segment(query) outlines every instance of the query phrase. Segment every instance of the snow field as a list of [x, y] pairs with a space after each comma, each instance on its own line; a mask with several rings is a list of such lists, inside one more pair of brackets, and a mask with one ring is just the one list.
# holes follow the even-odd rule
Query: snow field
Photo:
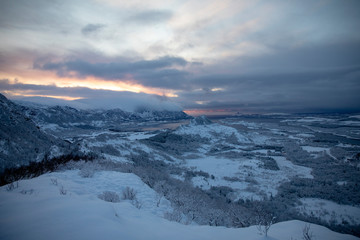
[[[135, 239], [163, 240], [172, 239], [176, 240], [197, 239], [238, 239], [257, 240], [264, 239], [255, 226], [247, 228], [236, 229], [221, 227], [183, 225], [163, 219], [156, 214], [168, 208], [167, 203], [161, 203], [163, 210], [155, 211], [154, 202], [154, 193], [135, 176], [131, 174], [112, 172], [100, 172], [95, 174], [93, 178], [79, 178], [77, 171], [70, 171], [47, 174], [30, 180], [19, 181], [19, 187], [7, 192], [6, 186], [0, 187], [0, 239], [52, 239], [56, 240], [65, 239]], [[135, 208], [129, 201], [122, 201], [118, 203], [110, 203], [99, 199], [96, 195], [104, 190], [119, 191], [126, 185], [135, 188], [138, 193], [138, 198], [144, 202], [143, 208], [139, 209]], [[302, 239], [302, 230], [306, 223], [299, 221], [289, 221], [273, 225], [270, 230], [268, 239], [277, 240]], [[317, 239], [342, 240], [359, 239], [353, 236], [336, 233], [324, 227], [316, 225], [311, 225], [311, 231]], [[58, 191], [61, 185], [67, 192], [63, 195]]]
[[312, 157], [316, 157], [319, 155], [317, 154], [325, 153], [331, 157], [332, 158], [336, 160], [336, 157], [331, 154], [330, 148], [321, 147], [307, 146], [301, 146], [302, 149], [310, 153]]
[[[289, 161], [285, 157], [277, 156], [273, 157], [277, 163], [280, 169], [279, 171], [270, 170], [259, 167], [262, 163], [261, 161], [254, 159], [243, 159], [233, 160], [212, 156], [205, 156], [202, 158], [186, 160], [186, 166], [196, 170], [206, 172], [215, 177], [214, 179], [200, 176], [194, 177], [192, 181], [194, 185], [200, 187], [205, 190], [209, 189], [213, 186], [226, 186], [234, 189], [236, 193], [236, 196], [232, 196], [233, 200], [244, 199], [263, 199], [265, 195], [269, 197], [277, 194], [277, 189], [280, 184], [295, 176], [306, 178], [314, 178], [311, 174], [311, 169], [306, 167], [295, 165]], [[225, 180], [227, 178], [234, 178], [234, 181]]]
[[[234, 128], [215, 123], [212, 124], [206, 125], [183, 125], [176, 129], [174, 133], [181, 135], [199, 135], [200, 137], [210, 139], [213, 143], [214, 139], [217, 139], [231, 136], [233, 133], [237, 139], [240, 143], [251, 143], [251, 142], [247, 137], [242, 134], [241, 134]], [[213, 137], [215, 136], [213, 135], [221, 135], [219, 136]]]

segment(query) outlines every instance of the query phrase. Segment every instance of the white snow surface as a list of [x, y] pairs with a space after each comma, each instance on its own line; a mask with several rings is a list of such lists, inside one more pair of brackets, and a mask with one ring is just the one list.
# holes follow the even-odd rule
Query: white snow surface
[[175, 132], [176, 134], [185, 135], [198, 135], [203, 138], [214, 139], [224, 138], [229, 137], [234, 134], [240, 143], [251, 143], [251, 141], [244, 135], [240, 133], [234, 128], [226, 126], [216, 123], [211, 123], [213, 124], [203, 125], [193, 125], [191, 124], [187, 125], [183, 125], [176, 129]]
[[303, 117], [305, 118], [295, 119], [290, 119], [280, 121], [282, 122], [300, 122], [305, 123], [322, 122], [334, 122], [335, 120], [333, 119], [317, 117]]
[[132, 140], [137, 140], [146, 139], [154, 136], [157, 134], [150, 134], [146, 132], [137, 132], [133, 133], [129, 133], [127, 137], [128, 139], [134, 141]]
[[313, 152], [324, 152], [325, 150], [325, 152], [329, 149], [327, 148], [322, 147], [306, 146], [301, 146], [302, 149], [310, 153]]
[[[301, 146], [302, 149], [310, 153], [313, 153], [311, 154], [313, 157], [317, 157], [319, 153], [325, 153], [331, 157], [332, 158], [336, 160], [336, 157], [331, 154], [330, 148], [321, 147], [307, 146]], [[314, 154], [315, 153], [317, 154]]]
[[[197, 239], [237, 239], [258, 240], [266, 238], [260, 234], [255, 226], [237, 229], [231, 228], [190, 225], [184, 225], [166, 220], [160, 217], [163, 212], [172, 209], [166, 200], [162, 201], [159, 208], [155, 204], [155, 193], [143, 183], [136, 175], [116, 172], [96, 172], [93, 178], [81, 178], [76, 170], [46, 174], [30, 180], [19, 180], [19, 187], [9, 192], [4, 185], [0, 190], [0, 239], [14, 240], [21, 239], [50, 239], [54, 240], [67, 239], [130, 239], [166, 240], [171, 239], [176, 240]], [[268, 239], [277, 240], [302, 239], [302, 230], [306, 223], [299, 221], [288, 221], [273, 225], [270, 230]], [[137, 191], [139, 200], [143, 205], [141, 209], [137, 209], [127, 200], [122, 200], [117, 203], [106, 202], [98, 198], [98, 194], [104, 191], [113, 191], [119, 193], [126, 186], [132, 187]], [[340, 240], [346, 240], [359, 239], [353, 236], [337, 233], [319, 225], [311, 225], [310, 230], [317, 239]], [[65, 195], [60, 194], [59, 189], [62, 185], [66, 191]], [[57, 184], [52, 179], [57, 179]]]
[[226, 124], [235, 125], [240, 124], [238, 125], [242, 125], [250, 129], [259, 129], [261, 126], [261, 124], [251, 122], [243, 121], [244, 120], [238, 121], [230, 119], [226, 119], [228, 120], [222, 120], [221, 122], [225, 123]]
[[[285, 157], [279, 156], [272, 156], [281, 170], [271, 170], [260, 167], [262, 163], [261, 161], [254, 159], [248, 159], [236, 160], [212, 156], [204, 156], [203, 158], [191, 159], [186, 160], [186, 166], [209, 173], [210, 177], [212, 175], [216, 178], [206, 178], [199, 176], [193, 178], [192, 181], [194, 185], [204, 189], [209, 189], [213, 186], [226, 186], [234, 189], [236, 193], [228, 197], [233, 199], [235, 201], [239, 199], [263, 199], [265, 195], [269, 197], [277, 195], [277, 189], [281, 183], [288, 181], [293, 177], [296, 176], [304, 178], [314, 178], [311, 174], [312, 169], [305, 167], [296, 165], [289, 161]], [[226, 179], [233, 178], [233, 181]]]

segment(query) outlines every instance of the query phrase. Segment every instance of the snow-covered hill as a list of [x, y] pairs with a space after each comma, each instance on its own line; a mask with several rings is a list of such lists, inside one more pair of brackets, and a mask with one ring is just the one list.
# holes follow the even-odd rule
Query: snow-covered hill
[[88, 129], [115, 128], [125, 123], [136, 123], [152, 121], [177, 121], [191, 118], [187, 114], [181, 111], [157, 110], [143, 109], [131, 112], [124, 111], [120, 109], [109, 109], [105, 110], [99, 109], [78, 109], [67, 106], [51, 106], [28, 104], [25, 102], [18, 102], [22, 104], [22, 110], [26, 116], [30, 118], [40, 126], [45, 129], [62, 130], [65, 128], [71, 128]]
[[[183, 240], [192, 239], [196, 240], [201, 239], [239, 239], [254, 240], [267, 239], [276, 240], [303, 239], [303, 230], [307, 223], [299, 221], [290, 221], [274, 224], [270, 229], [266, 239], [255, 226], [237, 229], [233, 228], [187, 225], [171, 222], [161, 217], [172, 209], [167, 201], [162, 199], [159, 205], [158, 200], [155, 192], [147, 186], [134, 174], [105, 171], [96, 172], [92, 178], [85, 178], [81, 177], [78, 170], [70, 170], [62, 172], [50, 173], [33, 179], [19, 181], [13, 189], [7, 186], [0, 187], [0, 239], [39, 239], [89, 239], [148, 239], [161, 240], [176, 239]], [[353, 236], [337, 233], [319, 225], [311, 224], [309, 232], [315, 239], [338, 240], [346, 240], [359, 239]], [[129, 200], [121, 199], [122, 191], [128, 187], [133, 188], [137, 193], [137, 198], [140, 203], [140, 207]], [[110, 191], [120, 196], [120, 202], [107, 202], [98, 197], [105, 191]]]
[[[143, 125], [150, 120], [153, 127], [158, 123], [175, 124], [171, 121], [189, 117], [181, 112], [154, 112], [146, 111], [129, 113], [119, 110], [79, 110], [68, 107], [20, 107], [2, 97], [1, 134], [23, 148], [22, 154], [26, 154], [36, 160], [46, 153], [47, 149], [33, 150], [34, 144], [47, 144], [52, 151], [51, 141], [56, 141], [56, 147], [66, 141], [70, 151], [77, 150], [80, 155], [70, 154], [51, 160], [9, 171], [0, 176], [8, 178], [2, 184], [21, 179], [0, 188], [0, 239], [84, 239], [115, 239], [264, 239], [255, 225], [275, 217], [276, 224], [271, 227], [268, 239], [303, 239], [302, 232], [306, 223], [292, 219], [300, 219], [311, 223], [312, 239], [356, 239], [355, 237], [336, 233], [315, 224], [326, 226], [335, 231], [349, 233], [359, 236], [359, 218], [355, 215], [359, 210], [359, 177], [358, 173], [360, 145], [359, 140], [349, 137], [339, 136], [337, 128], [322, 128], [307, 122], [289, 121], [283, 118], [234, 118], [213, 122], [203, 116], [195, 118], [176, 128], [146, 130]], [[357, 128], [341, 126], [342, 135], [356, 134]], [[8, 153], [14, 153], [16, 163], [23, 164], [21, 155], [9, 148]], [[55, 136], [51, 137], [39, 130], [44, 129]], [[32, 119], [42, 127], [37, 128]], [[11, 178], [16, 173], [16, 178]]]
[[31, 161], [41, 161], [46, 153], [49, 157], [57, 154], [63, 150], [62, 149], [67, 147], [65, 142], [60, 141], [40, 130], [31, 119], [23, 113], [21, 107], [8, 100], [0, 93], [0, 172], [4, 168], [17, 166], [29, 163]]

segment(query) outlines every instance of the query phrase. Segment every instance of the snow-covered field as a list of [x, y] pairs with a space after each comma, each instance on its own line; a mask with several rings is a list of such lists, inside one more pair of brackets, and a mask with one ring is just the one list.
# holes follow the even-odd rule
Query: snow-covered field
[[185, 135], [198, 135], [203, 138], [211, 139], [212, 141], [219, 140], [219, 137], [224, 138], [229, 137], [233, 135], [240, 143], [249, 143], [251, 142], [247, 137], [240, 133], [235, 129], [234, 128], [215, 123], [211, 124], [205, 125], [194, 125], [192, 124], [180, 126], [175, 132], [176, 134]]
[[295, 176], [306, 178], [313, 178], [310, 168], [295, 165], [289, 161], [285, 157], [277, 156], [273, 157], [279, 167], [277, 171], [262, 168], [260, 167], [262, 163], [258, 160], [254, 159], [242, 159], [238, 160], [209, 156], [204, 157], [202, 158], [187, 160], [186, 165], [197, 170], [206, 172], [215, 177], [216, 178], [207, 178], [199, 176], [192, 179], [194, 185], [202, 188], [203, 189], [209, 189], [213, 186], [226, 186], [235, 190], [236, 194], [232, 193], [229, 197], [233, 200], [244, 199], [256, 199], [261, 200], [265, 196], [269, 197], [277, 194], [277, 188], [282, 182], [286, 181]]
[[[156, 202], [156, 193], [141, 182], [136, 175], [108, 171], [98, 172], [91, 178], [83, 178], [79, 176], [78, 171], [73, 170], [46, 174], [30, 180], [20, 180], [16, 188], [10, 191], [4, 186], [0, 188], [0, 239], [79, 239], [182, 239], [242, 239], [255, 240], [264, 239], [255, 226], [238, 229], [233, 228], [187, 225], [167, 221], [160, 216], [166, 211], [172, 210], [169, 202], [163, 199], [158, 208]], [[289, 221], [273, 225], [268, 234], [268, 239], [279, 240], [302, 239], [302, 230], [306, 223], [299, 221]], [[107, 202], [99, 199], [98, 195], [104, 191], [112, 191], [121, 195], [121, 191], [127, 186], [134, 188], [137, 192], [137, 198], [143, 204], [139, 210], [128, 200], [120, 200], [120, 202]], [[315, 239], [327, 239], [332, 240], [359, 239], [353, 236], [336, 233], [324, 227], [312, 224], [310, 229]]]
[[[99, 158], [94, 164], [83, 161], [79, 169], [57, 171], [27, 180], [21, 180], [11, 186], [0, 187], [0, 239], [255, 239], [266, 239], [255, 226], [243, 228], [214, 227], [213, 216], [200, 211], [192, 214], [190, 208], [199, 208], [198, 204], [183, 206], [174, 193], [165, 195], [166, 189], [160, 190], [155, 187], [165, 179], [177, 185], [177, 190], [196, 194], [196, 203], [211, 203], [215, 197], [223, 218], [230, 219], [224, 211], [238, 203], [254, 213], [254, 206], [247, 203], [253, 201], [277, 208], [284, 206], [297, 214], [322, 223], [336, 224], [339, 230], [342, 224], [353, 225], [360, 224], [360, 207], [356, 204], [344, 206], [321, 198], [327, 194], [317, 195], [312, 193], [309, 187], [324, 183], [327, 190], [343, 190], [347, 194], [353, 194], [354, 200], [358, 197], [356, 181], [356, 167], [360, 166], [359, 155], [359, 145], [351, 134], [355, 134], [355, 124], [350, 128], [343, 127], [347, 121], [322, 117], [296, 117], [288, 119], [268, 119], [262, 123], [258, 118], [225, 119], [213, 124], [204, 117], [171, 131], [165, 129], [113, 131], [109, 129], [88, 130], [68, 131], [63, 135], [66, 141], [77, 146], [82, 153], [96, 153]], [[299, 221], [287, 221], [274, 224], [270, 229], [268, 239], [277, 240], [303, 239], [303, 228], [308, 223]], [[353, 236], [336, 233], [322, 226], [311, 224], [312, 239], [358, 239]], [[136, 200], [121, 199], [123, 192], [129, 187], [136, 192]], [[170, 215], [180, 209], [189, 211], [181, 213], [181, 220], [172, 223]], [[320, 164], [325, 160], [329, 167], [336, 164], [335, 175]], [[341, 124], [341, 128], [322, 128], [321, 124]], [[253, 219], [240, 219], [248, 226], [255, 223]], [[110, 202], [104, 200], [109, 193], [116, 201]], [[117, 169], [106, 167], [110, 161]], [[301, 192], [302, 187], [306, 188], [308, 192]], [[143, 173], [150, 170], [149, 176]], [[285, 220], [294, 219], [282, 216]], [[338, 138], [341, 134], [347, 138]], [[222, 221], [223, 226], [229, 222]], [[191, 189], [186, 191], [182, 187]]]

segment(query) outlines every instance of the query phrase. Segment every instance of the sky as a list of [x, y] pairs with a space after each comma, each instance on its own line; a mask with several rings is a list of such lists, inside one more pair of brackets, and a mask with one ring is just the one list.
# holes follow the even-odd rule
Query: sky
[[0, 0], [0, 92], [11, 99], [43, 99], [47, 97], [76, 102], [83, 101], [94, 107], [148, 104], [166, 108], [181, 109], [192, 115], [207, 114], [289, 112], [360, 112], [360, 0], [303, 0], [295, 1], [261, 0], [166, 0], [139, 1], [91, 0], [84, 1], [62, 0]]

